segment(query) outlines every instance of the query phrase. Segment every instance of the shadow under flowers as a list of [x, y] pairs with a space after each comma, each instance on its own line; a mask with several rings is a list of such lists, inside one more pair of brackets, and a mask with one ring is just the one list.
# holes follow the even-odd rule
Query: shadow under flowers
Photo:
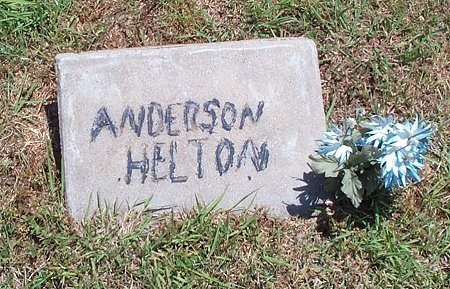
[[293, 188], [294, 191], [299, 192], [299, 195], [295, 198], [298, 200], [298, 204], [286, 204], [286, 209], [291, 216], [296, 216], [304, 218], [308, 218], [312, 217], [314, 212], [318, 209], [322, 209], [326, 207], [325, 202], [329, 197], [329, 194], [324, 191], [323, 187], [323, 183], [325, 179], [323, 175], [316, 174], [316, 173], [312, 171], [307, 173], [304, 173], [302, 178], [297, 178], [297, 180], [303, 182], [305, 185]]
[[374, 224], [383, 220], [390, 218], [393, 212], [393, 205], [399, 193], [389, 191], [381, 188], [380, 188], [369, 197], [363, 200], [358, 208], [354, 207], [349, 199], [341, 193], [338, 193], [338, 197], [331, 200], [330, 205], [320, 212], [317, 218], [317, 231], [321, 232], [326, 237], [332, 237], [337, 236], [341, 228], [352, 229], [356, 228], [363, 229], [370, 225]]
[[301, 218], [316, 218], [316, 229], [325, 237], [332, 237], [338, 234], [340, 228], [363, 228], [379, 219], [384, 219], [389, 218], [392, 213], [393, 205], [398, 193], [386, 190], [382, 188], [378, 189], [370, 196], [366, 196], [358, 208], [354, 207], [349, 199], [341, 192], [334, 194], [325, 192], [323, 185], [326, 177], [322, 174], [317, 174], [312, 171], [304, 174], [302, 178], [296, 178], [305, 184], [292, 189], [300, 193], [297, 195], [298, 204], [286, 204], [286, 209], [291, 216], [295, 216]]

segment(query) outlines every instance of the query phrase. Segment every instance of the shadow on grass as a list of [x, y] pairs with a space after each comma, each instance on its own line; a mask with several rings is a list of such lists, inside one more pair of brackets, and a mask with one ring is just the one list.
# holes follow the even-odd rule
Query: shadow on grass
[[61, 158], [62, 156], [60, 134], [59, 121], [58, 105], [56, 101], [46, 105], [45, 109], [50, 138], [56, 165], [57, 170], [58, 178], [60, 177], [61, 167]]
[[286, 209], [291, 216], [295, 216], [301, 218], [316, 218], [317, 229], [324, 237], [331, 238], [337, 235], [339, 228], [356, 228], [363, 229], [381, 219], [385, 219], [390, 217], [395, 199], [395, 195], [389, 191], [384, 189], [380, 189], [374, 193], [371, 197], [364, 200], [357, 209], [354, 207], [349, 199], [341, 193], [336, 196], [330, 193], [324, 192], [323, 185], [325, 178], [323, 174], [317, 174], [312, 171], [308, 173], [304, 173], [303, 178], [298, 178], [298, 180], [306, 184], [292, 189], [300, 194], [297, 196], [298, 204], [286, 204]]
[[317, 217], [317, 231], [321, 233], [325, 237], [331, 238], [338, 235], [341, 228], [352, 229], [364, 229], [374, 224], [391, 217], [395, 200], [395, 196], [387, 190], [380, 189], [370, 198], [363, 201], [358, 208], [354, 207], [349, 199], [344, 196], [338, 196], [338, 198], [333, 198], [330, 203], [325, 209], [321, 210]]

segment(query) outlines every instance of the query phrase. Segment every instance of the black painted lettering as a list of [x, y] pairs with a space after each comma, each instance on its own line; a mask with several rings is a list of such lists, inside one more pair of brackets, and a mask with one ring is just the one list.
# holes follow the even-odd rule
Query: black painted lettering
[[202, 162], [203, 156], [203, 139], [191, 139], [187, 141], [191, 144], [194, 144], [197, 148], [197, 175], [199, 179], [203, 178], [204, 174], [203, 166]]
[[[220, 176], [227, 172], [232, 165], [233, 163], [234, 150], [234, 146], [232, 142], [228, 139], [224, 138], [218, 145], [216, 149], [216, 168], [219, 173]], [[222, 158], [222, 154], [224, 150], [225, 148], [227, 152], [225, 159], [225, 164], [223, 164]]]
[[250, 158], [257, 172], [261, 171], [267, 168], [269, 157], [269, 150], [266, 142], [261, 145], [259, 150], [254, 144], [252, 140], [248, 139], [244, 143], [242, 151], [238, 157], [237, 168], [240, 168], [245, 162], [248, 153], [252, 153], [251, 154]]
[[[226, 102], [224, 105], [221, 116], [222, 126], [224, 130], [230, 131], [232, 127], [236, 120], [237, 112], [234, 104], [230, 102]], [[227, 120], [227, 114], [231, 114], [231, 119], [229, 120]]]
[[175, 141], [171, 141], [170, 146], [170, 160], [169, 173], [169, 177], [172, 183], [179, 183], [186, 182], [188, 178], [187, 176], [175, 176], [176, 164], [174, 158], [175, 160], [175, 154], [177, 151], [177, 144]]
[[159, 177], [157, 174], [157, 168], [159, 163], [164, 163], [166, 159], [161, 156], [161, 145], [165, 144], [163, 143], [156, 143], [154, 146], [153, 156], [152, 161], [151, 167], [152, 179], [155, 183], [156, 182], [163, 180], [167, 178], [167, 175]]
[[[159, 103], [153, 102], [151, 102], [148, 108], [148, 113], [147, 117], [148, 125], [148, 134], [151, 136], [155, 137], [159, 135], [163, 132], [164, 128], [164, 113], [162, 107]], [[156, 112], [156, 118], [154, 115]]]
[[141, 183], [144, 184], [149, 170], [149, 160], [146, 153], [146, 151], [144, 148], [143, 160], [133, 161], [131, 153], [131, 149], [129, 149], [127, 153], [127, 172], [124, 179], [125, 182], [128, 186], [131, 182], [131, 178], [133, 170], [139, 170], [141, 174]]
[[127, 106], [123, 112], [120, 127], [121, 131], [122, 131], [128, 119], [128, 121], [131, 129], [136, 133], [138, 137], [140, 137], [144, 121], [145, 115], [145, 110], [143, 106], [140, 107], [140, 110], [138, 115], [137, 124], [135, 120], [135, 115], [131, 107]]
[[197, 128], [197, 115], [199, 111], [199, 104], [190, 100], [185, 103], [184, 114], [184, 124], [187, 132]]
[[248, 116], [252, 121], [254, 123], [256, 123], [260, 118], [263, 112], [264, 102], [262, 101], [260, 101], [257, 108], [256, 114], [254, 117], [252, 110], [246, 103], [242, 112], [239, 129], [242, 129], [244, 125], [245, 121], [245, 120]]
[[115, 137], [117, 137], [117, 130], [114, 124], [109, 116], [105, 107], [101, 107], [98, 111], [93, 123], [93, 125], [91, 129], [91, 142], [94, 142], [101, 131], [104, 127], [107, 127], [111, 134]]
[[173, 126], [176, 122], [175, 123], [176, 118], [173, 114], [173, 110], [175, 106], [180, 106], [183, 104], [179, 103], [174, 103], [176, 104], [172, 104], [168, 105], [166, 112], [166, 116], [165, 120], [167, 125], [167, 132], [169, 136], [178, 136], [180, 132], [179, 130], [173, 130]]
[[220, 108], [220, 103], [218, 99], [215, 98], [211, 100], [204, 103], [203, 110], [210, 115], [211, 119], [211, 123], [208, 124], [202, 123], [201, 126], [202, 131], [206, 131], [210, 134], [212, 134], [214, 129], [217, 124], [217, 117], [216, 112], [213, 107]]

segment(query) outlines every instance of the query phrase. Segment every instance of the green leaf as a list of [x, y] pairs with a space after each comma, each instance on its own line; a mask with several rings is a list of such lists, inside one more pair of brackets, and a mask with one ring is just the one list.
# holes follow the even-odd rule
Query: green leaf
[[328, 157], [330, 158], [325, 158], [321, 156], [317, 156], [311, 155], [308, 157], [313, 161], [311, 165], [314, 171], [315, 172], [319, 174], [324, 173], [325, 173], [325, 177], [337, 177], [341, 168], [338, 161], [334, 158]]
[[357, 129], [353, 129], [351, 137], [352, 137], [353, 143], [357, 143], [355, 142], [362, 137], [362, 135], [361, 131]]
[[359, 151], [351, 155], [350, 156], [347, 163], [351, 167], [355, 167], [359, 165], [363, 165], [364, 167], [368, 167], [377, 163], [377, 159], [380, 155], [380, 150], [377, 148], [373, 146], [369, 145], [366, 145], [361, 148], [361, 151]]
[[358, 165], [362, 164], [370, 160], [371, 158], [371, 157], [361, 152], [356, 152], [358, 153], [351, 154], [348, 160], [348, 163], [350, 167], [354, 167]]
[[381, 156], [381, 151], [377, 148], [371, 145], [364, 145], [361, 150], [361, 154], [362, 153], [367, 156], [368, 160], [377, 159]]
[[379, 179], [377, 171], [373, 167], [373, 169], [366, 170], [360, 175], [360, 179], [365, 190], [367, 194], [371, 194], [372, 193], [378, 188], [379, 184]]
[[343, 178], [341, 182], [342, 184], [341, 189], [344, 194], [351, 200], [353, 205], [357, 208], [360, 204], [362, 200], [362, 196], [363, 192], [362, 188], [362, 184], [355, 172], [349, 169], [344, 169], [344, 174]]
[[340, 182], [338, 181], [341, 180], [337, 177], [327, 177], [329, 178], [325, 178], [324, 185], [325, 192], [326, 191], [332, 193], [332, 192], [336, 192], [338, 191]]

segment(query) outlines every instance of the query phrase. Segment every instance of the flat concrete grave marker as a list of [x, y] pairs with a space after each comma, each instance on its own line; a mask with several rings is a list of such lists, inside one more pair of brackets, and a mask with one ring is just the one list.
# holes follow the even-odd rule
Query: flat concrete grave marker
[[[212, 202], [225, 192], [220, 204], [221, 208], [230, 208], [251, 192], [256, 192], [252, 205], [265, 207], [275, 215], [289, 216], [289, 206], [299, 204], [299, 188], [306, 185], [300, 180], [309, 173], [308, 156], [314, 151], [315, 141], [325, 128], [316, 45], [306, 38], [277, 39], [125, 49], [74, 54], [70, 53], [57, 55], [56, 62], [59, 91], [59, 109], [67, 204], [72, 215], [77, 219], [98, 209], [97, 203], [127, 207], [151, 197], [150, 207], [154, 209], [163, 208], [188, 209], [196, 205], [196, 199], [206, 203]], [[247, 207], [252, 197], [241, 203], [239, 207]]]

